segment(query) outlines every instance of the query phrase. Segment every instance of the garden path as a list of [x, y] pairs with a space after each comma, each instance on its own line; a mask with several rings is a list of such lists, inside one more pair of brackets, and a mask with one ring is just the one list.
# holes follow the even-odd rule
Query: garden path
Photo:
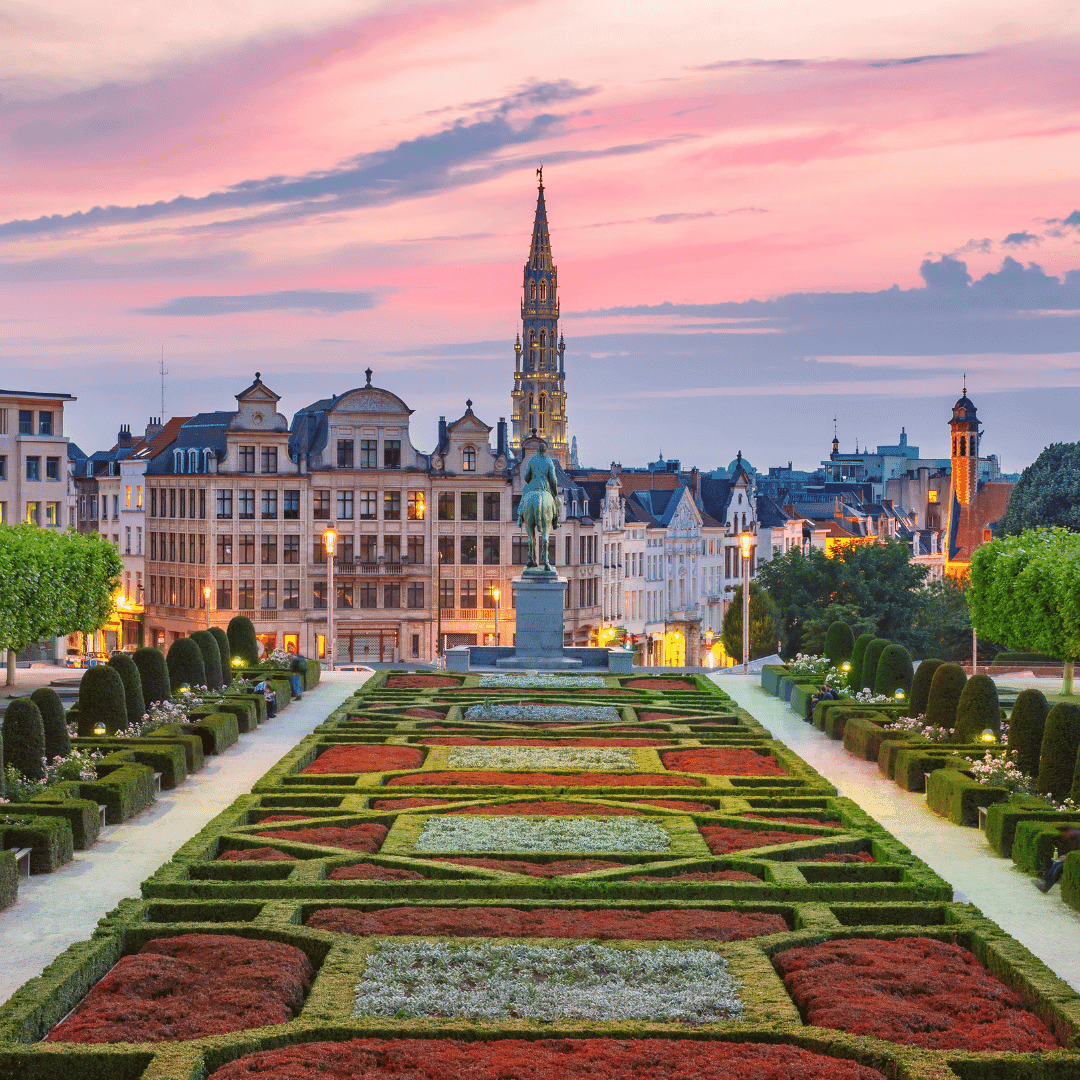
[[124, 824], [107, 827], [97, 843], [51, 874], [20, 879], [17, 902], [0, 914], [0, 1001], [6, 1000], [17, 987], [37, 974], [72, 943], [90, 938], [99, 919], [126, 897], [138, 897], [140, 884], [178, 849], [239, 796], [250, 792], [251, 785], [372, 675], [368, 672], [324, 672], [320, 684], [254, 733], [244, 736], [223, 754], [208, 758], [205, 767], [172, 791], [163, 792], [152, 806]]
[[1061, 902], [1059, 885], [1045, 896], [1034, 887], [1034, 879], [992, 851], [982, 831], [955, 825], [929, 811], [923, 795], [904, 791], [880, 774], [876, 762], [859, 761], [846, 752], [841, 744], [801, 720], [787, 705], [760, 688], [760, 675], [722, 674], [710, 678], [771, 731], [772, 735], [789, 747], [936, 871], [953, 885], [958, 900], [969, 901], [1019, 941], [1075, 989], [1080, 990], [1080, 915]]

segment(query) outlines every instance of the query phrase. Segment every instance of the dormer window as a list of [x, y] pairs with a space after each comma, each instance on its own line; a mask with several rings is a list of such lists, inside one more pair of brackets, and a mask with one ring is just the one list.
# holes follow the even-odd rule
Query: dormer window
[[183, 472], [183, 451], [178, 450], [174, 452], [174, 474], [180, 474]]
[[462, 470], [468, 472], [476, 472], [476, 451], [474, 447], [470, 446], [465, 446], [462, 451]]
[[187, 471], [193, 474], [199, 472], [198, 465], [199, 455], [197, 449], [193, 449], [188, 452], [188, 466]]

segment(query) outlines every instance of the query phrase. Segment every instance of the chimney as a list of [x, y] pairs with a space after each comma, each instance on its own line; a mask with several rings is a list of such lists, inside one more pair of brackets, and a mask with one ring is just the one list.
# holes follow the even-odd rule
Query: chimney
[[132, 438], [130, 429], [130, 425], [121, 425], [117, 437], [117, 446], [118, 450], [130, 449], [132, 446]]
[[508, 457], [507, 440], [507, 423], [505, 417], [500, 417], [497, 424], [497, 446], [496, 450], [497, 456]]
[[151, 417], [145, 429], [145, 438], [149, 440], [153, 438], [163, 430], [163, 426], [160, 417]]
[[440, 416], [439, 421], [438, 433], [439, 451], [442, 452], [445, 446], [447, 439], [447, 426], [445, 416]]
[[700, 507], [701, 502], [700, 491], [700, 473], [698, 467], [692, 467], [690, 474], [690, 483], [692, 495], [695, 503]]

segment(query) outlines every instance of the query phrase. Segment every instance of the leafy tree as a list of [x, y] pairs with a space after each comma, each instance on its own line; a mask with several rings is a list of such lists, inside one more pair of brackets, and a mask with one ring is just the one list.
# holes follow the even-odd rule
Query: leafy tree
[[[749, 599], [750, 632], [749, 639], [751, 657], [768, 655], [773, 652], [778, 634], [778, 612], [767, 592], [751, 581]], [[738, 661], [742, 663], [743, 629], [743, 594], [741, 585], [736, 588], [733, 599], [723, 620], [721, 639], [727, 653]]]
[[[971, 617], [965, 595], [967, 579], [958, 580], [951, 575], [925, 585], [917, 610], [913, 630], [914, 642], [913, 647], [916, 655], [939, 657], [950, 662], [970, 659], [972, 643]], [[986, 649], [995, 648], [987, 641]]]
[[1075, 532], [1080, 530], [1080, 443], [1057, 443], [1046, 448], [1033, 463], [1024, 470], [1013, 490], [1005, 512], [996, 526], [996, 535], [1001, 537], [1019, 534], [1028, 529], [1059, 526]]
[[838, 622], [842, 622], [851, 628], [853, 635], [852, 650], [854, 646], [854, 640], [865, 634], [871, 639], [876, 636], [876, 623], [873, 619], [865, 618], [853, 606], [836, 603], [830, 603], [821, 613], [806, 620], [800, 651], [814, 655], [828, 655], [828, 634], [831, 626]]

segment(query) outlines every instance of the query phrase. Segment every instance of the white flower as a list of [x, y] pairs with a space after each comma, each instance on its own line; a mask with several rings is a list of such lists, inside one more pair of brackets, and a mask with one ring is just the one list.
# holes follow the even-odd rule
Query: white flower
[[450, 769], [569, 769], [632, 770], [638, 768], [632, 750], [619, 748], [545, 747], [456, 746], [449, 749], [448, 762]]
[[670, 835], [652, 820], [629, 816], [617, 816], [602, 818], [574, 817], [533, 818], [524, 816], [433, 815], [426, 820], [414, 848], [417, 853], [533, 852], [556, 853], [637, 852], [665, 852], [671, 847]]
[[494, 722], [546, 721], [564, 723], [568, 722], [585, 724], [617, 722], [622, 719], [620, 711], [613, 706], [587, 706], [541, 705], [521, 703], [503, 704], [485, 702], [471, 707], [464, 713], [464, 718], [469, 721]]

